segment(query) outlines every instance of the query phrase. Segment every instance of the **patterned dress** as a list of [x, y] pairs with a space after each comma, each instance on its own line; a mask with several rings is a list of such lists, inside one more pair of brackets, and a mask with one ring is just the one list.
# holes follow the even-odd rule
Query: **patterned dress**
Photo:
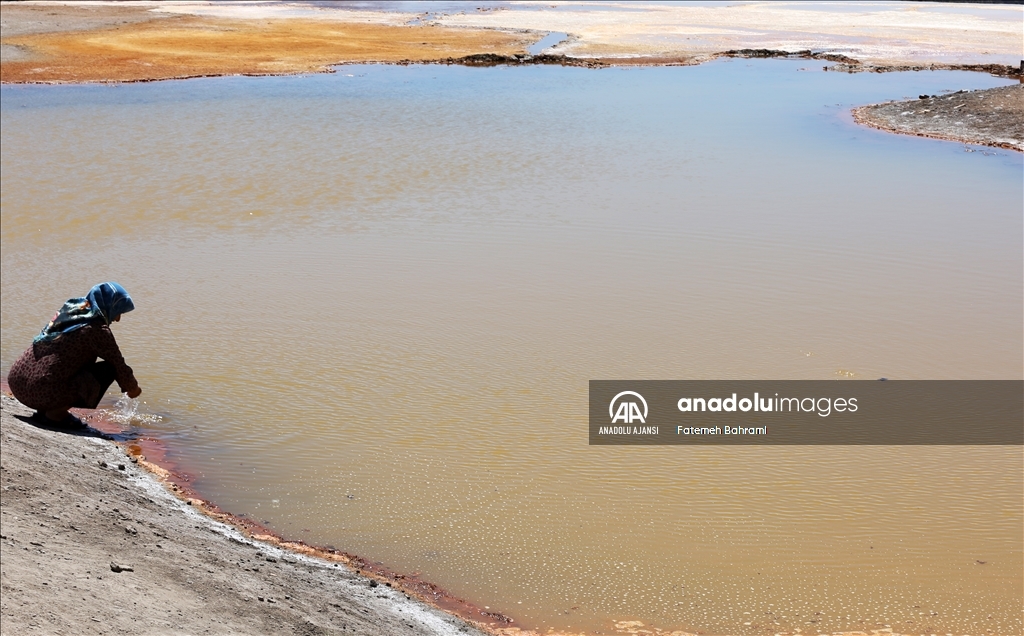
[[41, 411], [71, 408], [82, 402], [92, 404], [97, 403], [103, 390], [92, 374], [84, 372], [99, 357], [114, 366], [116, 382], [124, 393], [139, 388], [131, 368], [126, 364], [110, 329], [101, 320], [62, 335], [54, 341], [33, 343], [11, 367], [8, 377], [8, 384], [15, 397], [26, 406]]

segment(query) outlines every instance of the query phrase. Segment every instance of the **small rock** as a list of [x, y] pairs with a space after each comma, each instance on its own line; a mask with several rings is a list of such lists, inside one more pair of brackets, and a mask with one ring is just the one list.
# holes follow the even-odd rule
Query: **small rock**
[[269, 556], [265, 558], [267, 562], [276, 563], [278, 560], [276, 558]]
[[118, 464], [118, 470], [124, 471], [125, 469], [126, 471], [126, 466], [123, 464]]
[[110, 570], [115, 573], [126, 572], [133, 572], [134, 568], [127, 566], [118, 565], [118, 564], [114, 562], [110, 562]]
[[107, 463], [104, 461], [100, 460], [98, 463], [101, 468], [105, 468], [107, 467]]

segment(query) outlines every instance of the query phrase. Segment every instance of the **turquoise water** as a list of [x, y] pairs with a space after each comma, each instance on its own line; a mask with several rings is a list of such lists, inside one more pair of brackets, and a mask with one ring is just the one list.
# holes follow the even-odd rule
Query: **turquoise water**
[[697, 68], [599, 69], [345, 66], [332, 75], [209, 79], [117, 86], [3, 86], [1, 120], [2, 285], [0, 366], [5, 370], [64, 299], [109, 278], [126, 285], [139, 306], [115, 331], [143, 386], [146, 408], [165, 417], [149, 428], [195, 476], [197, 489], [227, 510], [261, 519], [286, 536], [338, 547], [424, 578], [539, 629], [607, 631], [616, 619], [711, 633], [786, 630], [932, 627], [936, 633], [1016, 633], [1021, 630], [1023, 465], [1019, 448], [590, 448], [586, 444], [586, 385], [595, 378], [1020, 378], [1022, 374], [1022, 155], [889, 134], [854, 126], [847, 113], [854, 105], [942, 91], [1003, 85], [1003, 80], [961, 72], [839, 75], [811, 61], [723, 60]]

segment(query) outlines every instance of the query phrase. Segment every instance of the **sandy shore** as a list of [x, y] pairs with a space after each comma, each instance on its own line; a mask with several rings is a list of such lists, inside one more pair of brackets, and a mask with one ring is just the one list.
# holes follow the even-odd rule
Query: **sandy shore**
[[853, 110], [855, 121], [886, 131], [1010, 149], [1024, 152], [1024, 84], [976, 91], [960, 91], [946, 95], [921, 95], [918, 100], [897, 101], [865, 106]]
[[[7, 83], [44, 82], [139, 81], [215, 75], [323, 72], [333, 65], [348, 62], [420, 62], [519, 63], [560, 63], [584, 65], [697, 64], [734, 51], [773, 51], [838, 61], [846, 71], [965, 68], [1019, 77], [1023, 29], [1021, 8], [987, 5], [955, 9], [923, 3], [845, 2], [842, 9], [823, 3], [756, 3], [714, 6], [605, 3], [599, 11], [586, 2], [516, 3], [494, 9], [472, 7], [459, 12], [414, 14], [395, 11], [352, 10], [299, 3], [208, 3], [175, 1], [159, 3], [142, 0], [130, 3], [0, 2], [3, 59], [0, 80]], [[528, 47], [551, 32], [568, 34], [564, 40], [544, 51], [545, 56], [527, 56]]]
[[440, 635], [483, 634], [468, 623], [412, 598], [389, 584], [359, 575], [344, 563], [294, 553], [252, 538], [201, 513], [169, 490], [114, 443], [94, 432], [76, 434], [37, 427], [26, 420], [31, 411], [4, 394], [0, 419], [0, 488], [0, 546], [0, 632], [4, 634], [291, 634]]
[[623, 58], [650, 57], [691, 59], [737, 49], [809, 50], [848, 57], [866, 65], [993, 64], [1017, 65], [1021, 59], [1022, 7], [972, 5], [944, 6], [935, 3], [868, 1], [821, 2], [787, 1], [656, 4], [617, 2], [602, 3], [603, 10], [593, 10], [592, 3], [555, 1], [529, 4], [535, 10], [467, 11], [437, 17], [437, 23], [444, 26], [516, 28], [570, 33], [573, 37], [551, 51], [579, 57]]

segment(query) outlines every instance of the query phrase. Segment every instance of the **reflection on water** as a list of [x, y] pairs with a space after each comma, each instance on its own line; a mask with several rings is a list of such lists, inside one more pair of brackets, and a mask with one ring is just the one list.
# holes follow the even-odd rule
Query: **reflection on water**
[[2, 359], [5, 370], [61, 302], [101, 280], [116, 279], [130, 289], [138, 307], [115, 331], [143, 386], [148, 412], [169, 414], [148, 425], [197, 476], [196, 487], [226, 509], [265, 521], [288, 537], [334, 545], [423, 577], [533, 627], [598, 631], [617, 618], [710, 633], [824, 632], [891, 627], [911, 633], [1021, 633], [1023, 459], [1019, 448], [930, 447], [588, 448], [586, 382], [594, 378], [1020, 378], [1022, 373], [1021, 155], [966, 153], [956, 144], [893, 136], [853, 126], [846, 113], [852, 104], [1003, 83], [990, 77], [953, 73], [849, 75], [801, 71], [808, 62], [728, 60], [700, 67], [643, 69], [347, 67], [334, 76], [220, 79], [109, 87], [2, 87]]

